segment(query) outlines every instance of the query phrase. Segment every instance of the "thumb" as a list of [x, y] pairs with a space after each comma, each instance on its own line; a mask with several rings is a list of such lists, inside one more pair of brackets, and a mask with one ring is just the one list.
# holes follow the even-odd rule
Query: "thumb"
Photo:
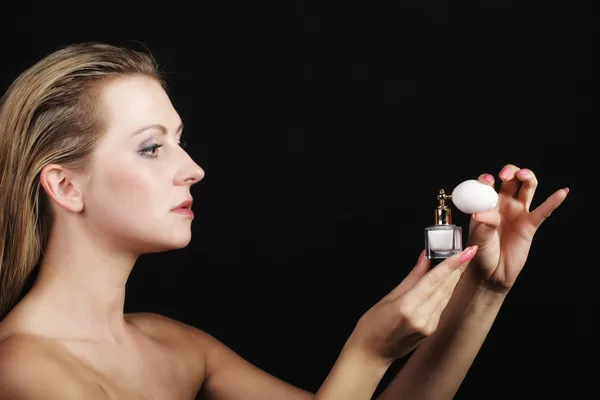
[[385, 300], [393, 301], [403, 295], [415, 285], [430, 269], [430, 261], [425, 255], [425, 249], [420, 254], [416, 264], [413, 268], [401, 283], [394, 288], [385, 298]]
[[[474, 233], [476, 238], [475, 242], [481, 244], [488, 243], [492, 238], [501, 221], [501, 217], [497, 208], [493, 208], [493, 209], [478, 213], [472, 214], [471, 227], [470, 231]], [[493, 175], [487, 174], [483, 174], [478, 177], [478, 182], [494, 187], [494, 179]]]
[[472, 231], [477, 243], [481, 244], [486, 243], [492, 239], [497, 229], [501, 222], [501, 216], [497, 208], [483, 212], [472, 214], [473, 224]]

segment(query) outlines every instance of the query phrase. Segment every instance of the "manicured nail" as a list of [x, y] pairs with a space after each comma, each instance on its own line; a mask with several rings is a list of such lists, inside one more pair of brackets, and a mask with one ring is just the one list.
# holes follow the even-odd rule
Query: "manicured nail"
[[520, 175], [525, 177], [530, 175], [531, 171], [527, 169], [522, 169], [519, 171]]
[[502, 170], [499, 175], [502, 179], [508, 179], [510, 170], [508, 169], [510, 168], [506, 168]]
[[466, 262], [472, 259], [476, 253], [479, 246], [475, 245], [474, 246], [468, 247], [461, 255], [458, 262], [462, 263]]
[[562, 190], [566, 190], [565, 191], [567, 195], [569, 193], [569, 189], [570, 188], [566, 187]]
[[489, 174], [485, 174], [484, 176], [484, 180], [485, 180], [490, 183], [494, 181], [493, 177]]
[[425, 250], [424, 250], [420, 253], [417, 263], [420, 263], [423, 259], [425, 255]]

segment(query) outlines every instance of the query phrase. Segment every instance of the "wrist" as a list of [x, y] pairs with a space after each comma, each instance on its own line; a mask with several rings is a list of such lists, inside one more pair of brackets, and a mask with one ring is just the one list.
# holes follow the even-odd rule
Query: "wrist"
[[346, 359], [357, 365], [361, 365], [366, 369], [371, 371], [384, 373], [389, 368], [393, 361], [392, 359], [386, 359], [376, 355], [368, 351], [358, 343], [354, 342], [352, 336], [351, 337], [344, 346], [341, 353]]
[[477, 265], [473, 265], [469, 264], [461, 278], [468, 290], [478, 302], [482, 302], [486, 304], [498, 304], [503, 302], [510, 289], [510, 288], [492, 282], [480, 272], [480, 270]]

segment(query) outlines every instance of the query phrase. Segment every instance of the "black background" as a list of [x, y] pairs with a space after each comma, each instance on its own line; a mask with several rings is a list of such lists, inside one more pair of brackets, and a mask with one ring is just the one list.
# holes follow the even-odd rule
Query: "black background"
[[[511, 292], [456, 398], [502, 398], [520, 393], [547, 394], [571, 388], [586, 372], [577, 371], [572, 343], [586, 338], [583, 323], [577, 318], [575, 244], [577, 119], [592, 108], [580, 89], [592, 78], [590, 65], [578, 61], [575, 11], [565, 4], [519, 1], [465, 2], [372, 2], [359, 4], [292, 1], [268, 2], [113, 2], [63, 4], [53, 2], [18, 3], [2, 14], [3, 53], [1, 66], [2, 92], [22, 70], [59, 46], [90, 39], [150, 50], [167, 72], [171, 98], [184, 123], [189, 153], [205, 169], [206, 179], [192, 188], [195, 215], [192, 243], [184, 249], [141, 257], [128, 282], [126, 312], [148, 311], [161, 313], [209, 332], [252, 363], [290, 383], [315, 392], [326, 377], [358, 318], [405, 277], [423, 247], [423, 228], [432, 223], [437, 189], [451, 190], [457, 184], [487, 171], [496, 175], [507, 162], [534, 170], [540, 183], [532, 208], [565, 185], [572, 189], [565, 202], [538, 231], [525, 269]], [[405, 360], [393, 364], [378, 390], [391, 380]], [[469, 217], [454, 211], [454, 221], [466, 229]]]

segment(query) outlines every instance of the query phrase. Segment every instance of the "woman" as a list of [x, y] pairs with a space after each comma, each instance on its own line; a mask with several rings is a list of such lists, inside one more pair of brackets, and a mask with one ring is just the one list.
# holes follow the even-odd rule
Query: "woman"
[[[99, 43], [85, 43], [66, 47], [45, 57], [18, 77], [3, 97], [0, 117], [0, 319], [0, 399], [194, 399], [370, 399], [391, 362], [416, 350], [380, 398], [449, 399], [454, 396], [524, 263], [537, 228], [565, 198], [569, 189], [558, 190], [534, 211], [528, 211], [538, 182], [532, 171], [508, 164], [500, 173], [500, 196], [497, 209], [472, 215], [467, 249], [432, 268], [422, 253], [410, 275], [360, 318], [333, 368], [317, 393], [311, 393], [286, 383], [253, 366], [208, 333], [159, 315], [147, 313], [123, 314], [126, 282], [137, 258], [143, 254], [181, 248], [189, 243], [191, 237], [190, 187], [204, 178], [204, 172], [180, 146], [183, 124], [165, 92], [163, 80], [151, 55]], [[20, 301], [16, 301], [37, 265], [40, 270], [31, 288]], [[493, 175], [481, 174], [479, 181], [494, 186]]]

